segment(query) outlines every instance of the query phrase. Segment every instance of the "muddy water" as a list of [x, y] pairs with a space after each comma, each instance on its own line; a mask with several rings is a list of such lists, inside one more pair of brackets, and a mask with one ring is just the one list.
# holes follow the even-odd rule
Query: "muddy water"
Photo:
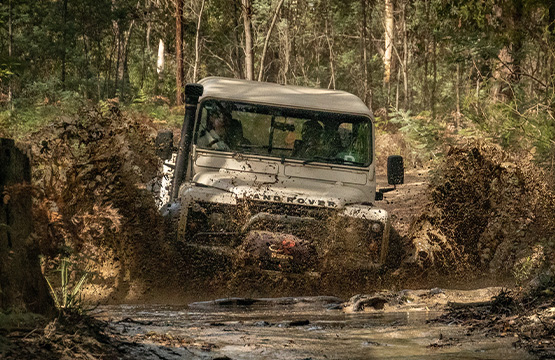
[[279, 302], [266, 301], [253, 305], [224, 306], [212, 303], [196, 303], [187, 307], [162, 305], [121, 305], [100, 307], [95, 312], [96, 317], [110, 321], [110, 335], [128, 343], [124, 350], [130, 357], [152, 359], [299, 359], [532, 359], [531, 355], [520, 349], [515, 349], [512, 344], [517, 338], [488, 337], [484, 334], [468, 334], [466, 329], [456, 325], [443, 325], [426, 322], [438, 316], [441, 312], [410, 309], [406, 311], [372, 311], [349, 314], [329, 301], [303, 301], [284, 305]]

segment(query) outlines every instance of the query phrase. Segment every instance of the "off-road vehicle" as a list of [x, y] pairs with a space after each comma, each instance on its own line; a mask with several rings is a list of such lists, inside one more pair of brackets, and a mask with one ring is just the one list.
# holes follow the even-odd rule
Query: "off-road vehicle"
[[[188, 84], [185, 89], [186, 111], [177, 153], [167, 165], [173, 169], [173, 178], [162, 213], [174, 231], [172, 237], [186, 246], [225, 257], [241, 258], [246, 266], [253, 266], [264, 270], [294, 273], [317, 273], [324, 268], [334, 266], [370, 268], [383, 265], [388, 251], [390, 220], [387, 212], [374, 205], [384, 190], [376, 192], [376, 164], [374, 144], [374, 120], [371, 110], [357, 97], [348, 92], [215, 77], [209, 77], [196, 84]], [[401, 156], [391, 156], [388, 160], [388, 180], [391, 185], [401, 184], [403, 180], [403, 165]], [[163, 132], [156, 138], [162, 158], [171, 159], [171, 133]]]

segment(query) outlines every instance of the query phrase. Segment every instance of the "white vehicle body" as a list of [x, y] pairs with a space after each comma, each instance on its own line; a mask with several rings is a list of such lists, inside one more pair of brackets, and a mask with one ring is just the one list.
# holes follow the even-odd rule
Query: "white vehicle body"
[[[390, 221], [387, 212], [375, 206], [376, 190], [374, 139], [374, 119], [371, 111], [357, 96], [342, 91], [278, 85], [271, 83], [212, 77], [199, 81], [204, 90], [197, 107], [192, 141], [188, 154], [187, 168], [178, 192], [180, 214], [178, 222], [180, 241], [194, 243], [195, 232], [212, 236], [218, 233], [246, 236], [261, 219], [277, 228], [280, 222], [309, 220], [306, 233], [319, 230], [329, 222], [325, 217], [314, 216], [315, 212], [322, 211], [343, 225], [343, 235], [350, 233], [349, 224], [355, 223], [360, 236], [374, 235], [374, 255], [366, 259], [374, 265], [383, 265], [386, 258], [389, 237]], [[215, 150], [197, 145], [206, 116], [205, 106], [220, 102], [233, 107], [235, 103], [249, 107], [266, 106], [270, 109], [288, 109], [288, 115], [300, 111], [308, 117], [312, 113], [337, 115], [338, 120], [349, 116], [361, 121], [368, 121], [369, 136], [367, 140], [369, 155], [360, 163], [353, 162], [354, 156], [345, 151], [329, 162], [283, 155], [272, 154], [272, 139], [266, 155], [262, 154], [267, 150], [252, 150], [256, 145], [246, 145], [245, 151], [231, 150]], [[276, 120], [272, 115], [270, 133], [274, 138], [274, 125], [282, 138], [300, 136], [298, 127], [293, 132], [294, 125], [291, 117], [283, 116], [283, 120]], [[202, 231], [192, 229], [191, 221], [192, 211], [202, 215], [204, 223]], [[250, 210], [240, 219], [230, 218], [236, 217], [247, 202]], [[242, 125], [249, 124], [251, 114], [237, 114], [244, 117]], [[241, 247], [240, 242], [225, 243], [230, 247]], [[288, 148], [280, 148], [283, 154], [289, 154]], [[363, 128], [355, 122], [349, 126]], [[277, 232], [288, 233], [283, 227]], [[360, 246], [366, 246], [364, 240]], [[272, 244], [271, 251], [276, 249]]]

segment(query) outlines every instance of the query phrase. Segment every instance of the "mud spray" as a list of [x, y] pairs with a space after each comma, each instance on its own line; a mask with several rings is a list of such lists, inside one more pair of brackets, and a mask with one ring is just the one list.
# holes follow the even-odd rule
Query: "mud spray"
[[496, 146], [480, 143], [453, 147], [430, 176], [426, 198], [407, 230], [398, 234], [394, 229], [390, 247], [391, 258], [385, 269], [348, 268], [354, 261], [343, 257], [358, 246], [356, 239], [341, 239], [335, 234], [333, 217], [329, 222], [331, 238], [319, 238], [316, 245], [324, 249], [320, 260], [325, 266], [318, 277], [261, 273], [245, 265], [245, 259], [238, 248], [238, 257], [228, 262], [207, 258], [201, 253], [186, 252], [181, 245], [165, 239], [163, 222], [155, 205], [152, 187], [159, 175], [160, 161], [155, 155], [154, 140], [158, 128], [148, 118], [122, 113], [116, 106], [109, 108], [85, 108], [75, 118], [66, 118], [31, 135], [26, 141], [32, 148], [35, 204], [35, 215], [42, 253], [46, 255], [44, 269], [47, 274], [61, 257], [70, 257], [84, 269], [95, 273], [85, 293], [92, 300], [115, 301], [141, 301], [168, 299], [180, 301], [218, 296], [269, 296], [332, 294], [343, 296], [394, 286], [399, 287], [426, 282], [428, 278], [447, 277], [464, 280], [467, 274], [495, 274], [524, 281], [545, 270], [554, 259], [555, 223], [555, 197], [542, 172], [529, 161], [512, 157]]

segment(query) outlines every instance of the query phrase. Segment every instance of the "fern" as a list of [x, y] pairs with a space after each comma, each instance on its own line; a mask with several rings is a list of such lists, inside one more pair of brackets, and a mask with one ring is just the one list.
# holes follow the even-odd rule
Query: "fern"
[[60, 286], [55, 288], [50, 280], [46, 277], [45, 277], [56, 306], [59, 310], [82, 312], [82, 291], [90, 275], [90, 272], [85, 272], [72, 284], [72, 267], [73, 263], [67, 258], [62, 258], [59, 266], [56, 271], [60, 273]]

